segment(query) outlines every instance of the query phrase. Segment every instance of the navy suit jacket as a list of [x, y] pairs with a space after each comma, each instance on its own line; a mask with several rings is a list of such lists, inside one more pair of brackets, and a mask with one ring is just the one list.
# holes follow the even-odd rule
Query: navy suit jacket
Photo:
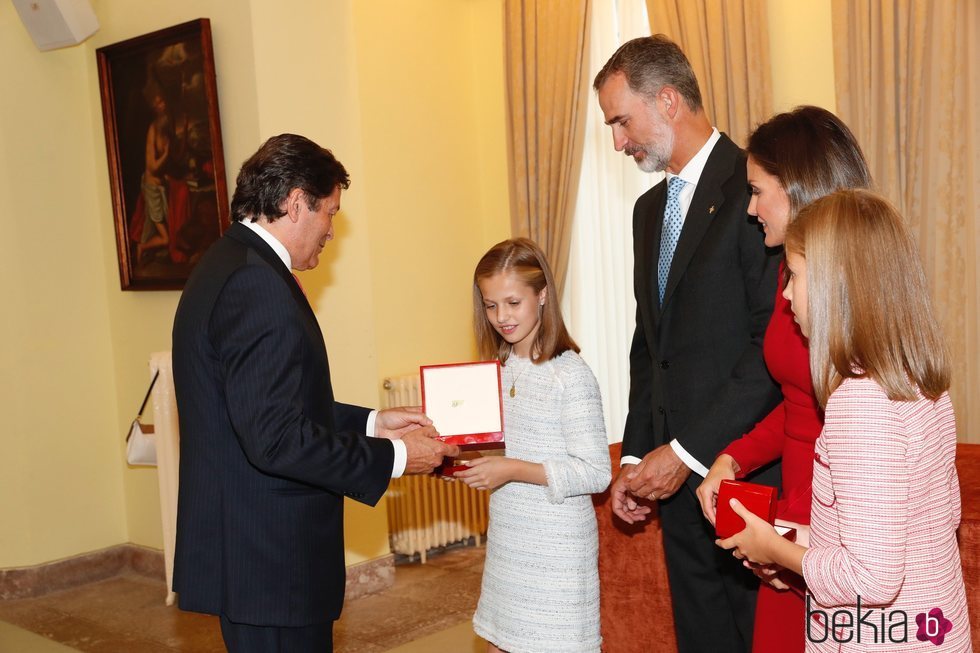
[[[778, 257], [766, 249], [757, 221], [747, 214], [748, 200], [745, 155], [724, 133], [709, 156], [691, 202], [671, 264], [662, 306], [658, 297], [658, 262], [666, 198], [666, 179], [642, 195], [634, 205], [634, 287], [637, 304], [636, 327], [630, 353], [631, 385], [622, 454], [641, 457], [675, 437], [685, 450], [709, 468], [724, 446], [752, 428], [780, 400], [779, 390], [766, 369], [762, 353], [762, 339], [773, 310]], [[692, 473], [688, 481], [695, 489], [702, 479]], [[760, 482], [778, 483], [778, 476], [769, 475]]]
[[391, 442], [364, 436], [369, 409], [335, 403], [322, 333], [309, 303], [288, 269], [269, 246], [250, 229], [236, 222], [204, 255], [187, 282], [177, 310], [173, 331], [173, 366], [180, 427], [180, 468], [174, 583], [181, 609], [227, 615], [233, 622], [271, 626], [300, 626], [337, 619], [342, 607], [345, 579], [343, 524], [344, 495], [374, 506], [387, 488], [394, 460]]

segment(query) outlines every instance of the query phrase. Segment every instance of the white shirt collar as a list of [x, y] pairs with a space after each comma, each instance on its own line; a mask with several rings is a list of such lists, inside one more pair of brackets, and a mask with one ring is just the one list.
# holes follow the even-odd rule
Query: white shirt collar
[[274, 236], [266, 229], [257, 222], [253, 222], [247, 218], [241, 221], [242, 224], [252, 230], [268, 244], [282, 261], [287, 268], [291, 270], [291, 257], [285, 246]]
[[[692, 187], [695, 187], [698, 183], [711, 152], [714, 146], [720, 138], [720, 132], [713, 126], [711, 135], [697, 153], [684, 167], [676, 176], [680, 177]], [[666, 173], [668, 181], [675, 175], [669, 172]]]

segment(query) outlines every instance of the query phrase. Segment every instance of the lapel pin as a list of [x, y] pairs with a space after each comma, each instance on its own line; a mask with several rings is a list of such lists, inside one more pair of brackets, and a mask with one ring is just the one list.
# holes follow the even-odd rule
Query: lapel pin
[[709, 214], [713, 214], [715, 210], [715, 206], [713, 205], [709, 207], [708, 212]]

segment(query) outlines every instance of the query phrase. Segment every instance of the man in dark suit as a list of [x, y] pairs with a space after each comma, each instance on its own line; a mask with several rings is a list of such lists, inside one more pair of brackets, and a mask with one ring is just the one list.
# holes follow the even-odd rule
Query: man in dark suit
[[325, 243], [333, 238], [332, 221], [349, 181], [348, 173], [329, 151], [300, 136], [286, 134], [269, 139], [241, 168], [232, 204], [234, 223], [201, 259], [186, 285], [176, 313], [173, 334], [173, 368], [182, 439], [174, 582], [181, 609], [220, 615], [224, 642], [232, 653], [332, 651], [332, 625], [341, 612], [345, 582], [343, 504], [345, 496], [370, 505], [376, 504], [393, 476], [430, 471], [447, 455], [458, 455], [458, 449], [438, 441], [430, 420], [415, 410], [393, 409], [376, 412], [334, 401], [326, 350], [315, 315], [291, 271], [315, 268]]
[[703, 517], [695, 492], [702, 477], [721, 450], [766, 415], [779, 399], [778, 389], [769, 376], [762, 358], [762, 338], [773, 308], [778, 260], [767, 252], [757, 224], [747, 214], [748, 198], [744, 155], [728, 137], [714, 129], [704, 113], [697, 81], [683, 52], [665, 36], [636, 38], [620, 47], [597, 75], [594, 84], [606, 123], [612, 127], [615, 149], [633, 157], [642, 171], [666, 171], [668, 177], [637, 200], [634, 210], [634, 281], [637, 310], [635, 333], [630, 353], [631, 383], [621, 471], [612, 488], [614, 514], [629, 523], [645, 519], [651, 508], [637, 503], [636, 498], [658, 499], [679, 649], [683, 652], [750, 650], [756, 585], [754, 577], [715, 545], [711, 526]]

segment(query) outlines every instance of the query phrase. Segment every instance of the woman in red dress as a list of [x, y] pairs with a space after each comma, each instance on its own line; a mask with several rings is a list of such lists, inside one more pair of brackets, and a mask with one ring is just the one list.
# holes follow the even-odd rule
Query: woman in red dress
[[[775, 308], [764, 338], [764, 357], [771, 376], [780, 384], [784, 400], [751, 431], [732, 443], [719, 455], [697, 492], [706, 518], [714, 525], [717, 494], [721, 480], [740, 478], [773, 461], [782, 459], [782, 490], [777, 506], [777, 519], [805, 526], [810, 522], [811, 487], [815, 442], [823, 427], [823, 417], [812, 386], [807, 343], [794, 320], [788, 301], [782, 296], [782, 281], [776, 293]], [[765, 243], [769, 248], [783, 245], [787, 226], [803, 206], [838, 189], [869, 188], [872, 180], [860, 148], [848, 127], [829, 111], [813, 106], [805, 106], [775, 116], [755, 130], [749, 138], [747, 172], [751, 195], [748, 211], [758, 219], [765, 233]], [[753, 570], [763, 581], [757, 599], [753, 638], [753, 653], [787, 653], [804, 651], [805, 606], [802, 577], [773, 567]], [[807, 528], [797, 528], [800, 538], [807, 537]]]

